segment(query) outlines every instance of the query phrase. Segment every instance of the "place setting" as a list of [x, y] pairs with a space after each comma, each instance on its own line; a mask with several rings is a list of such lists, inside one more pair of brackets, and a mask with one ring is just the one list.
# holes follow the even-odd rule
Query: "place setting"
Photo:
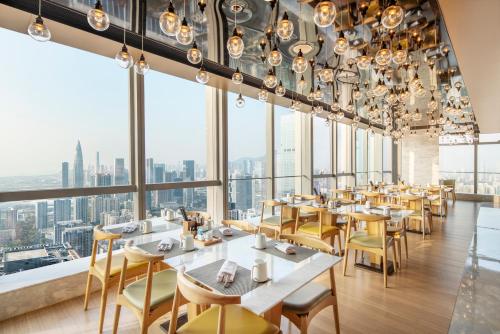
[[277, 257], [288, 260], [293, 262], [298, 263], [308, 258], [317, 253], [317, 251], [308, 248], [302, 247], [288, 243], [274, 240], [268, 240], [265, 234], [259, 233], [255, 235], [255, 242], [252, 248]]

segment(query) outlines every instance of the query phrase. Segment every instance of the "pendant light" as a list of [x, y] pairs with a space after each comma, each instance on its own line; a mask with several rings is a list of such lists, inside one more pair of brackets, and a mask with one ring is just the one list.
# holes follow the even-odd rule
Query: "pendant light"
[[258, 99], [263, 102], [266, 102], [268, 99], [268, 95], [269, 95], [267, 90], [262, 86], [258, 94]]
[[319, 101], [323, 99], [324, 95], [324, 94], [319, 85], [317, 85], [316, 91], [314, 93], [314, 99]]
[[144, 46], [143, 48], [144, 40], [144, 23], [142, 24], [141, 35], [141, 54], [140, 58], [136, 62], [134, 66], [134, 68], [135, 72], [139, 75], [143, 75], [147, 73], [150, 67], [145, 58], [144, 53]]
[[277, 86], [277, 79], [272, 69], [270, 69], [269, 68], [268, 73], [264, 78], [263, 82], [266, 87], [271, 89]]
[[176, 36], [180, 29], [181, 23], [179, 16], [175, 12], [175, 8], [170, 0], [167, 11], [163, 12], [160, 16], [159, 20], [160, 30], [168, 36], [172, 37]]
[[192, 27], [188, 25], [186, 18], [187, 17], [184, 17], [181, 24], [180, 28], [177, 34], [176, 35], [176, 39], [180, 44], [184, 45], [188, 45], [192, 43], [194, 38], [194, 35]]
[[31, 37], [37, 41], [42, 42], [49, 41], [51, 37], [51, 33], [47, 26], [45, 24], [41, 16], [41, 0], [39, 0], [38, 16], [35, 19], [28, 27], [28, 33]]
[[298, 89], [301, 91], [305, 88], [306, 84], [306, 82], [303, 74], [302, 74], [300, 79], [299, 80], [297, 84]]
[[343, 31], [340, 31], [339, 36], [335, 42], [334, 51], [336, 54], [341, 55], [345, 54], [346, 50], [347, 51], [349, 44], [347, 40], [344, 36], [344, 35]]
[[390, 6], [385, 9], [382, 14], [381, 21], [382, 25], [387, 29], [393, 29], [397, 27], [403, 21], [404, 15], [404, 11], [402, 7], [397, 5], [395, 0], [391, 0], [390, 2]]
[[272, 50], [267, 58], [270, 65], [274, 67], [279, 66], [282, 62], [282, 55], [275, 44]]
[[326, 27], [330, 26], [334, 22], [336, 15], [336, 8], [335, 4], [331, 1], [321, 1], [315, 6], [313, 15], [313, 19], [315, 23], [318, 27]]
[[334, 82], [333, 81], [334, 77], [334, 73], [332, 68], [329, 66], [328, 62], [325, 62], [325, 66], [324, 67], [319, 73], [320, 80], [324, 83]]
[[198, 49], [196, 41], [193, 41], [192, 47], [187, 51], [187, 57], [188, 61], [192, 64], [199, 64], [202, 60], [202, 54], [200, 50]]
[[244, 43], [241, 37], [238, 33], [237, 27], [236, 12], [236, 10], [234, 13], [234, 17], [235, 27], [233, 31], [233, 35], [228, 39], [226, 46], [229, 54], [231, 58], [235, 59], [239, 59], [241, 56], [244, 50]]
[[387, 66], [390, 62], [392, 58], [392, 52], [388, 48], [386, 43], [385, 40], [382, 44], [381, 49], [376, 53], [375, 60], [378, 65], [383, 66]]
[[300, 74], [304, 73], [307, 69], [308, 65], [308, 63], [303, 54], [301, 49], [300, 48], [298, 53], [294, 58], [292, 64], [292, 68], [295, 72]]
[[307, 100], [312, 102], [313, 101], [315, 100], [315, 93], [313, 87], [311, 87], [310, 90], [309, 94], [307, 96]]
[[281, 80], [280, 80], [278, 85], [275, 90], [276, 95], [280, 97], [283, 97], [285, 95], [286, 91], [285, 87], [283, 85]]
[[362, 54], [362, 55], [357, 57], [356, 62], [357, 60], [357, 67], [360, 69], [364, 70], [368, 69], [371, 64], [371, 57], [368, 56], [367, 53], [366, 49], [363, 49]]
[[196, 75], [196, 79], [199, 83], [204, 84], [206, 84], [209, 80], [209, 74], [205, 69], [202, 61], [202, 64]]
[[235, 84], [240, 85], [243, 81], [243, 76], [239, 69], [239, 67], [238, 66], [232, 76], [232, 82]]
[[289, 20], [287, 12], [285, 11], [281, 20], [278, 22], [276, 30], [277, 35], [284, 41], [287, 41], [291, 39], [293, 32], [294, 29], [293, 22]]
[[237, 108], [243, 108], [245, 105], [245, 101], [241, 93], [241, 91], [236, 99], [235, 104]]
[[400, 65], [404, 64], [407, 58], [407, 51], [402, 48], [401, 44], [398, 43], [398, 45], [397, 49], [394, 53], [392, 59], [392, 60], [396, 65]]
[[110, 22], [108, 14], [104, 11], [100, 0], [97, 0], [93, 9], [90, 9], [87, 14], [87, 20], [90, 26], [94, 29], [98, 31], [104, 31], [108, 29], [110, 24]]
[[[123, 45], [121, 49], [115, 56], [115, 60], [119, 66], [125, 69], [129, 69], [134, 63], [134, 60], [132, 55], [130, 54], [126, 45], [126, 25], [124, 21], [123, 32]], [[126, 6], [124, 6], [124, 17], [126, 17]]]

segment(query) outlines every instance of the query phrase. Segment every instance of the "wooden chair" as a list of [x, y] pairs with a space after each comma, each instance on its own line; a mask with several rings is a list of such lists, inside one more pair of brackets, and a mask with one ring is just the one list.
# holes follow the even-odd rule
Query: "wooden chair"
[[[268, 229], [274, 231], [274, 238], [277, 239], [281, 233], [282, 234], [285, 229], [289, 229], [293, 230], [296, 225], [298, 221], [300, 209], [288, 207], [286, 203], [278, 201], [272, 200], [266, 200], [262, 202], [262, 209], [260, 223], [258, 229], [259, 234], [263, 228]], [[274, 214], [269, 217], [264, 218], [265, 207], [273, 209], [272, 210], [279, 207], [280, 213], [278, 216], [274, 215]]]
[[[88, 303], [93, 277], [96, 277], [101, 283], [101, 295], [98, 332], [102, 333], [105, 316], [106, 307], [108, 292], [109, 288], [117, 284], [119, 280], [121, 267], [124, 257], [124, 253], [113, 254], [113, 241], [121, 238], [121, 234], [115, 234], [107, 232], [102, 229], [102, 225], [94, 227], [93, 238], [93, 243], [88, 274], [84, 300], [84, 310], [88, 310]], [[141, 275], [145, 273], [147, 269], [147, 263], [143, 262], [137, 262], [129, 265], [127, 279]], [[106, 257], [96, 260], [99, 241], [106, 243], [107, 250]]]
[[[280, 332], [280, 329], [263, 318], [240, 306], [241, 300], [241, 296], [225, 295], [204, 288], [189, 279], [182, 271], [177, 274], [177, 287], [176, 287], [172, 313], [172, 319], [169, 328], [169, 334], [180, 334], [213, 333], [222, 334], [226, 333], [253, 334], [276, 334]], [[199, 305], [213, 305], [176, 330], [179, 306], [184, 302], [190, 302]]]
[[194, 217], [198, 216], [202, 218], [204, 219], [202, 220], [209, 220], [211, 219], [211, 215], [209, 213], [201, 211], [186, 211], [186, 215], [190, 217]]
[[[140, 333], [146, 334], [150, 325], [161, 316], [171, 311], [173, 303], [176, 286], [176, 278], [177, 272], [172, 269], [168, 269], [153, 273], [154, 266], [163, 260], [164, 255], [153, 255], [133, 246], [130, 241], [125, 245], [124, 252], [124, 257], [117, 294], [115, 314], [114, 319], [113, 334], [117, 333], [121, 307], [126, 307], [132, 311], [138, 319], [140, 323]], [[147, 270], [146, 277], [133, 282], [126, 286], [125, 284], [129, 263], [143, 263], [147, 262]]]
[[[351, 249], [364, 251], [372, 253], [378, 257], [382, 257], [382, 262], [384, 281], [384, 287], [387, 287], [387, 252], [389, 247], [393, 247], [393, 254], [394, 270], [397, 271], [397, 263], [396, 250], [393, 238], [387, 235], [387, 221], [391, 219], [391, 217], [371, 214], [357, 213], [348, 213], [348, 223], [347, 236], [345, 244], [345, 250], [343, 268], [343, 274], [345, 277], [348, 258], [348, 251]], [[365, 231], [358, 231], [351, 233], [351, 226], [355, 220], [358, 221], [364, 221], [367, 225]]]
[[341, 199], [348, 200], [354, 200], [354, 194], [351, 190], [343, 189], [331, 189], [333, 195], [338, 198], [340, 196]]
[[398, 260], [399, 258], [398, 264], [398, 268], [401, 268], [402, 256], [402, 243], [404, 240], [405, 250], [405, 256], [407, 261], [409, 256], [408, 250], [407, 229], [406, 220], [401, 220], [395, 224], [391, 224], [387, 226], [387, 235], [394, 238], [395, 246], [397, 250]]
[[446, 193], [446, 197], [447, 199], [450, 195], [451, 197], [454, 205], [456, 201], [456, 196], [455, 187], [456, 189], [455, 180], [453, 179], [446, 179], [440, 181], [440, 185], [444, 185], [446, 187], [451, 188], [451, 191], [447, 192]]
[[[317, 221], [318, 218], [316, 213], [313, 213], [300, 211], [299, 214], [299, 221], [302, 222]], [[302, 201], [310, 201], [319, 202], [321, 196], [317, 195], [305, 194], [296, 194], [295, 193], [294, 198], [299, 200]]]
[[257, 232], [257, 227], [247, 221], [243, 220], [222, 220], [222, 225], [229, 227], [235, 227], [235, 228], [249, 233], [254, 234]]
[[295, 228], [295, 233], [305, 235], [323, 240], [329, 238], [333, 247], [335, 239], [338, 239], [339, 254], [342, 254], [342, 248], [339, 228], [336, 225], [337, 215], [329, 212], [327, 208], [320, 208], [309, 206], [300, 206], [300, 212], [313, 213], [318, 217], [318, 221], [309, 221], [305, 223], [298, 222]]
[[371, 191], [361, 191], [360, 194], [361, 194], [363, 198], [361, 202], [361, 204], [363, 204], [367, 201], [370, 201], [372, 205], [379, 205], [380, 201], [381, 203], [380, 198], [381, 194], [379, 192]]
[[419, 196], [415, 195], [401, 194], [399, 197], [399, 201], [401, 205], [405, 205], [407, 209], [415, 211], [408, 217], [409, 223], [413, 220], [419, 221], [421, 226], [422, 232], [422, 238], [425, 239], [425, 234], [426, 226], [425, 222], [428, 221], [429, 229], [429, 235], [432, 229], [432, 225], [431, 216], [429, 219], [429, 215], [426, 215], [424, 204], [424, 197]]
[[429, 193], [428, 199], [429, 201], [429, 208], [432, 214], [438, 215], [442, 218], [443, 216], [447, 216], [447, 208], [446, 193], [442, 187], [436, 186], [438, 187], [431, 187], [427, 190]]
[[[332, 306], [336, 333], [340, 334], [338, 305], [334, 272], [334, 266], [329, 269], [330, 288], [328, 288], [314, 282], [309, 283], [286, 298], [283, 303], [283, 315], [289, 319], [299, 329], [301, 334], [307, 333], [308, 326], [314, 316], [327, 307]], [[281, 235], [279, 238], [304, 246], [334, 255], [334, 248], [323, 241], [318, 239], [300, 235]]]

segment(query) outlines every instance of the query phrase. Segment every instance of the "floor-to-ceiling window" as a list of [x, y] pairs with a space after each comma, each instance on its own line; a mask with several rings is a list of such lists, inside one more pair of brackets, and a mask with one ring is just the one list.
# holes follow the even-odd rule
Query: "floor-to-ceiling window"
[[313, 128], [313, 189], [319, 193], [327, 193], [330, 189], [335, 188], [335, 180], [333, 176], [332, 148], [333, 144], [332, 137], [332, 126], [335, 124], [330, 121], [326, 121], [324, 118], [314, 117], [312, 122]]
[[455, 186], [456, 192], [463, 193], [474, 193], [474, 145], [468, 144], [462, 144], [458, 145], [439, 145], [439, 169], [440, 179], [451, 179], [455, 180]]
[[500, 134], [485, 134], [483, 135], [479, 135], [479, 142], [477, 146], [478, 151], [477, 154], [477, 194], [494, 195], [500, 195]]
[[336, 144], [337, 160], [336, 165], [337, 169], [336, 173], [337, 179], [337, 188], [344, 188], [348, 186], [354, 186], [355, 179], [354, 174], [352, 168], [352, 130], [351, 126], [341, 123], [337, 123], [337, 140]]
[[382, 146], [383, 154], [382, 170], [383, 176], [382, 176], [384, 184], [385, 183], [392, 183], [393, 180], [392, 175], [392, 159], [393, 155], [392, 148], [393, 147], [392, 138], [389, 136], [384, 136], [383, 139], [383, 148]]
[[252, 98], [246, 97], [245, 108], [239, 108], [235, 106], [236, 94], [228, 92], [228, 200], [228, 215], [230, 219], [243, 219], [259, 215], [260, 202], [271, 197], [270, 190], [271, 175], [267, 175], [268, 166], [267, 155], [267, 142], [271, 139], [267, 132], [267, 105]]
[[367, 132], [365, 129], [357, 128], [355, 136], [355, 150], [356, 172], [356, 185], [360, 186], [368, 184], [368, 174], [367, 139]]
[[368, 136], [368, 181], [375, 183], [382, 181], [382, 140], [383, 136], [379, 133], [375, 133]]

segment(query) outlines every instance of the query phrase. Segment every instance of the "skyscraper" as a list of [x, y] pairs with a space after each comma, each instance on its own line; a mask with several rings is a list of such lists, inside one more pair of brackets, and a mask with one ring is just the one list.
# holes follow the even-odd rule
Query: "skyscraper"
[[57, 199], [55, 200], [54, 201], [54, 225], [58, 222], [65, 221], [69, 221], [71, 218], [71, 200], [69, 199]]
[[183, 163], [183, 171], [184, 181], [194, 181], [195, 177], [195, 165], [194, 160], [184, 160]]
[[150, 158], [146, 159], [146, 183], [154, 183], [154, 160], [153, 158]]
[[65, 228], [62, 234], [62, 239], [63, 243], [68, 243], [71, 247], [78, 255], [80, 257], [86, 257], [90, 256], [92, 251], [93, 231], [93, 226], [81, 226], [75, 227]]
[[[278, 176], [291, 176], [296, 175], [296, 171], [295, 167], [300, 163], [300, 158], [297, 160], [296, 153], [296, 145], [297, 147], [295, 132], [296, 134], [296, 115], [293, 113], [280, 115], [280, 145], [277, 154], [277, 160]], [[295, 178], [283, 178], [277, 185], [277, 193], [280, 197], [286, 193], [295, 193]]]
[[99, 173], [101, 172], [100, 155], [100, 154], [97, 150], [96, 155], [96, 160], [95, 173]]
[[11, 229], [15, 228], [15, 226], [18, 220], [17, 211], [17, 209], [11, 208], [10, 207], [7, 211], [5, 228], [7, 229]]
[[67, 162], [62, 162], [61, 179], [61, 184], [62, 188], [68, 188], [69, 186], [69, 163]]
[[88, 212], [89, 205], [88, 201], [88, 197], [77, 197], [79, 198], [75, 198], [75, 204], [74, 209], [75, 211], [74, 216], [76, 220], [80, 220], [86, 223], [89, 221]]
[[54, 224], [54, 244], [61, 244], [63, 241], [63, 233], [66, 228], [70, 228], [82, 225], [82, 221], [76, 220], [70, 220], [66, 221], [61, 221]]
[[115, 158], [114, 169], [114, 185], [124, 185], [127, 183], [126, 176], [125, 167], [125, 163], [124, 158]]
[[84, 175], [83, 160], [83, 156], [80, 141], [78, 140], [76, 148], [74, 161], [73, 170], [73, 177], [74, 187], [79, 188], [84, 186]]
[[107, 173], [99, 173], [95, 174], [95, 186], [101, 187], [102, 186], [111, 186], [112, 184], [112, 178], [111, 174]]
[[47, 201], [36, 202], [35, 212], [36, 220], [36, 227], [38, 230], [47, 228], [48, 226], [48, 205]]

